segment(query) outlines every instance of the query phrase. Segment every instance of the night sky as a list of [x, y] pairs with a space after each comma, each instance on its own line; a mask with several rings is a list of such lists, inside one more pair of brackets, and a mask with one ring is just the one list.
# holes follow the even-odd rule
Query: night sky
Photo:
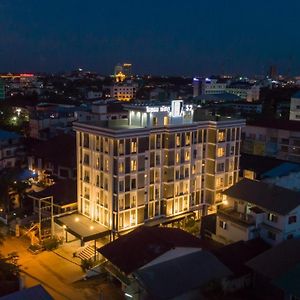
[[212, 1], [192, 0], [158, 0], [144, 1], [130, 0], [126, 1], [78, 0], [0, 0], [0, 72], [10, 71], [14, 72], [45, 71], [67, 71], [80, 67], [105, 74], [113, 73], [113, 65], [119, 62], [132, 62], [136, 73], [146, 73], [166, 75], [195, 75], [229, 73], [264, 74], [271, 64], [276, 64], [280, 72], [300, 76], [300, 0], [254, 0], [250, 1], [238, 0], [216, 0]]

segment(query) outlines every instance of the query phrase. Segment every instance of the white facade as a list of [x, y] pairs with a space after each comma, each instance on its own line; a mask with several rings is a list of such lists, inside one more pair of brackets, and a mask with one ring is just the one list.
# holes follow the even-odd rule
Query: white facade
[[290, 107], [290, 114], [289, 119], [295, 121], [300, 121], [300, 95], [297, 94], [291, 98]]
[[255, 238], [260, 237], [272, 246], [278, 244], [284, 240], [291, 238], [300, 238], [300, 205], [296, 208], [285, 215], [276, 214], [262, 207], [258, 207], [250, 203], [225, 196], [225, 203], [222, 208], [218, 210], [217, 216], [216, 233], [216, 239], [221, 242], [228, 244], [242, 240], [246, 241]]

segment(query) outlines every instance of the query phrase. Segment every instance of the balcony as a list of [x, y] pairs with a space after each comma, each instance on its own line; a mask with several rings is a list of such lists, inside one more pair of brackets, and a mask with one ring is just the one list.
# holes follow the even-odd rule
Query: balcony
[[246, 214], [240, 213], [233, 209], [234, 208], [229, 208], [223, 209], [225, 208], [219, 208], [217, 212], [218, 216], [227, 219], [244, 227], [247, 227], [255, 225], [255, 218], [252, 216], [248, 214]]

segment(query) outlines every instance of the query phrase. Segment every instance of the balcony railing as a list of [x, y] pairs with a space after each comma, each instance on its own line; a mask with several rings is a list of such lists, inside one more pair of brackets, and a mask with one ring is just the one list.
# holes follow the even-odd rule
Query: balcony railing
[[248, 214], [240, 213], [235, 210], [231, 208], [227, 209], [219, 208], [217, 212], [220, 217], [223, 217], [230, 220], [231, 221], [239, 224], [240, 225], [248, 227], [248, 226], [255, 225], [255, 218], [252, 216]]

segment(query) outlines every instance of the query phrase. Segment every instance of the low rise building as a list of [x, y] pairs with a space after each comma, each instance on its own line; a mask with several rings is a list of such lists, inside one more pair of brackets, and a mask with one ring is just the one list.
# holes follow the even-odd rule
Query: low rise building
[[74, 135], [68, 134], [62, 134], [52, 138], [47, 141], [43, 141], [35, 142], [31, 147], [30, 152], [28, 155], [28, 165], [30, 170], [34, 171], [37, 175], [36, 180], [41, 181], [48, 185], [53, 183], [57, 179], [76, 179], [76, 139]]
[[203, 241], [178, 228], [156, 227], [141, 226], [133, 231], [102, 247], [98, 250], [107, 260], [104, 267], [112, 276], [122, 283], [122, 288], [125, 295], [125, 299], [134, 299], [138, 300], [149, 299], [199, 299], [201, 293], [201, 289], [212, 280], [217, 280], [221, 281], [232, 274], [230, 270], [225, 266], [211, 253], [202, 249]]
[[285, 240], [300, 237], [300, 193], [291, 190], [266, 183], [247, 179], [243, 179], [232, 187], [223, 192], [224, 197], [223, 201], [224, 205], [217, 210], [216, 231], [216, 238], [224, 243], [230, 243], [242, 240], [246, 241], [255, 238], [260, 237], [271, 245], [276, 245]]
[[3, 130], [0, 130], [0, 170], [5, 169], [3, 168], [21, 167], [24, 163], [24, 156], [25, 158], [22, 141], [22, 136], [14, 132], [7, 131]]
[[283, 120], [279, 120], [263, 120], [247, 122], [247, 126], [243, 128], [242, 139], [242, 147], [241, 152], [249, 154], [265, 156], [270, 156], [279, 159], [297, 162], [300, 162], [300, 123], [297, 121]]
[[259, 293], [259, 297], [262, 299], [277, 299], [281, 300], [294, 299], [299, 299], [300, 295], [299, 285], [300, 273], [300, 239], [293, 239], [291, 240], [287, 240], [255, 257], [245, 264], [253, 271], [254, 287]]
[[290, 112], [289, 119], [293, 121], [300, 121], [300, 91], [299, 91], [291, 97], [290, 108]]

